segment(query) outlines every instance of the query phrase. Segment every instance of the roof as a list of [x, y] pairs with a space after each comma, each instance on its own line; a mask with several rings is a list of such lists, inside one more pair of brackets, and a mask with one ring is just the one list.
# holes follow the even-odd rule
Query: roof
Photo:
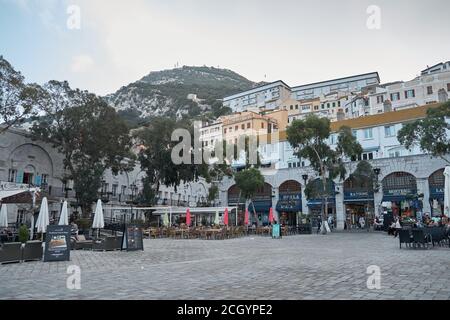
[[[347, 126], [353, 129], [368, 128], [382, 125], [400, 123], [420, 119], [425, 117], [428, 109], [440, 106], [441, 104], [437, 103], [403, 110], [389, 112], [373, 115], [351, 119], [341, 121], [331, 122], [330, 124], [332, 132], [336, 132], [343, 126]], [[287, 141], [287, 135], [286, 131], [280, 131], [273, 134], [261, 135], [260, 138], [268, 143], [278, 135], [278, 141]]]
[[388, 112], [351, 119], [334, 122], [331, 122], [331, 128], [334, 132], [339, 130], [343, 126], [347, 126], [353, 129], [373, 127], [381, 125], [388, 124], [401, 123], [407, 121], [411, 121], [423, 118], [425, 117], [428, 109], [437, 107], [441, 104], [435, 103], [437, 104], [432, 104], [418, 107]]
[[380, 78], [378, 72], [371, 72], [369, 73], [362, 74], [350, 76], [335, 79], [312, 83], [298, 86], [292, 88], [293, 91], [297, 91], [300, 90], [305, 87], [316, 86], [326, 86], [326, 83], [338, 81], [345, 80], [353, 78], [368, 76], [373, 75], [371, 76], [376, 75], [377, 78], [380, 83]]
[[290, 91], [291, 87], [281, 80], [278, 80], [273, 82], [261, 85], [251, 89], [232, 95], [223, 98], [223, 101], [226, 101], [238, 98], [247, 95], [258, 92], [263, 90], [263, 88], [270, 88], [276, 85], [281, 85], [289, 89]]
[[446, 61], [448, 62], [441, 62], [436, 64], [421, 71], [421, 73], [427, 72], [429, 70], [434, 68], [438, 66], [441, 66], [450, 62], [450, 61]]

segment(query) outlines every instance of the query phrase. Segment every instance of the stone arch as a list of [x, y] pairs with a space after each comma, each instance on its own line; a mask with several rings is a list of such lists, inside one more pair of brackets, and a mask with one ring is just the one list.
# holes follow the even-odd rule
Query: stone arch
[[[18, 146], [12, 150], [8, 158], [9, 163], [13, 162], [16, 157], [23, 159], [18, 159], [18, 161], [23, 161], [24, 165], [21, 166], [21, 169], [23, 169], [28, 165], [32, 165], [36, 170], [40, 171], [42, 168], [38, 168], [36, 163], [31, 163], [29, 156], [33, 156], [41, 161], [44, 159], [48, 162], [48, 166], [49, 172], [38, 172], [43, 173], [49, 174], [52, 178], [54, 174], [54, 162], [48, 151], [41, 146], [36, 144], [30, 143], [25, 143]], [[33, 151], [36, 150], [36, 152], [30, 152], [30, 150], [25, 150], [28, 148], [32, 148]], [[20, 153], [23, 152], [23, 154]]]
[[296, 193], [301, 192], [302, 187], [301, 183], [295, 180], [286, 180], [280, 184], [278, 188], [280, 193], [290, 193], [294, 192]]
[[433, 172], [428, 178], [430, 188], [431, 187], [444, 187], [445, 180], [444, 173], [445, 168], [443, 168]]
[[405, 188], [409, 187], [414, 188], [417, 190], [417, 182], [416, 177], [412, 174], [408, 172], [404, 171], [397, 171], [385, 176], [382, 180], [383, 191], [385, 189], [399, 188], [397, 189]]

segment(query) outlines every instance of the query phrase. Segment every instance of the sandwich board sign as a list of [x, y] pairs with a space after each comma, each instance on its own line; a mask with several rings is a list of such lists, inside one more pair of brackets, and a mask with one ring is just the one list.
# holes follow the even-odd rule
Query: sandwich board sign
[[125, 228], [123, 235], [122, 242], [122, 250], [131, 251], [144, 250], [143, 243], [143, 232], [142, 228], [137, 226], [138, 225], [129, 224], [131, 225], [126, 225]]
[[48, 225], [47, 229], [45, 241], [44, 262], [55, 261], [70, 261], [70, 244], [71, 226], [62, 225], [64, 226], [56, 225]]
[[281, 237], [280, 228], [280, 224], [274, 224], [272, 227], [272, 238], [275, 239], [280, 239]]

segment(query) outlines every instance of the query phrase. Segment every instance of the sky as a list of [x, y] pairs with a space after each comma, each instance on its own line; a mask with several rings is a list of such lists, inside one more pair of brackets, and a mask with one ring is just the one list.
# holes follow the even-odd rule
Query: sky
[[450, 1], [446, 0], [249, 0], [13, 0], [0, 0], [0, 53], [31, 82], [44, 83], [50, 80], [68, 80], [71, 86], [89, 90], [100, 95], [111, 93], [153, 71], [173, 68], [175, 64], [200, 66], [204, 65], [230, 69], [253, 81], [274, 81], [280, 79], [293, 86], [375, 71], [379, 71], [382, 83], [401, 80], [411, 80], [427, 67], [450, 59], [450, 18]]

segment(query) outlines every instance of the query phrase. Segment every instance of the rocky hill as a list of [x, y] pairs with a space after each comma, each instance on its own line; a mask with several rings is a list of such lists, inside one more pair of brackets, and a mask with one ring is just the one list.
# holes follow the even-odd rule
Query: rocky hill
[[202, 67], [182, 66], [184, 67], [148, 73], [148, 75], [137, 81], [121, 88], [116, 92], [105, 97], [109, 104], [116, 108], [121, 116], [132, 124], [136, 124], [152, 117], [159, 116], [175, 117], [179, 118], [186, 117], [192, 118], [202, 116], [217, 117], [230, 111], [223, 108], [220, 100], [225, 96], [249, 89], [259, 85], [230, 70], [211, 67]]

